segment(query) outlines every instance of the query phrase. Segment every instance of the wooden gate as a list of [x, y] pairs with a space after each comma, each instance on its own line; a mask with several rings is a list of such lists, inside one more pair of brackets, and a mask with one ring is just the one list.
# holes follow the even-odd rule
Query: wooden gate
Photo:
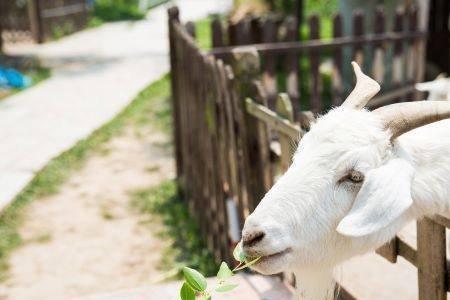
[[88, 9], [86, 0], [10, 0], [6, 1], [0, 1], [0, 34], [4, 42], [12, 42], [10, 43], [29, 41], [34, 41], [39, 43], [77, 31], [85, 27], [88, 19]]

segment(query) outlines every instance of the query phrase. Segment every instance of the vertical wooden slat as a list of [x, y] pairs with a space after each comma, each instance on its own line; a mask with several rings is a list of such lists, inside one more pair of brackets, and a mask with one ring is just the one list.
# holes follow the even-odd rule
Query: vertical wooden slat
[[209, 98], [207, 98], [207, 109], [204, 116], [211, 141], [211, 165], [213, 169], [211, 175], [213, 185], [215, 194], [211, 201], [211, 209], [209, 226], [212, 227], [211, 233], [213, 237], [214, 245], [214, 251], [217, 262], [220, 262], [226, 250], [226, 240], [223, 239], [224, 225], [224, 202], [226, 198], [224, 191], [225, 164], [223, 156], [224, 155], [222, 129], [221, 131], [222, 124], [220, 106], [221, 105], [222, 93], [220, 87], [219, 77], [217, 71], [217, 66], [212, 56], [205, 60], [207, 71], [205, 75], [209, 77]]
[[[403, 41], [396, 41], [394, 44], [394, 49], [392, 65], [392, 84], [394, 88], [398, 88], [402, 85], [404, 76], [404, 71], [403, 48]], [[400, 33], [403, 31], [403, 13], [404, 12], [397, 10], [395, 14], [394, 21], [394, 26], [393, 31]], [[403, 97], [398, 100], [402, 101]]]
[[179, 182], [182, 177], [183, 173], [183, 165], [182, 148], [181, 139], [180, 100], [178, 91], [179, 87], [179, 82], [180, 78], [178, 61], [176, 52], [177, 42], [175, 39], [179, 39], [178, 35], [175, 35], [174, 28], [174, 24], [179, 22], [179, 12], [177, 7], [171, 7], [168, 11], [169, 19], [168, 17], [169, 23], [168, 25], [169, 31], [170, 59], [171, 69], [171, 73], [172, 109], [174, 129], [174, 139], [176, 166], [177, 178]]
[[[409, 84], [415, 83], [416, 75], [418, 69], [416, 56], [417, 54], [415, 44], [416, 44], [414, 40], [411, 40], [408, 42], [407, 57], [406, 59], [407, 63], [406, 77]], [[418, 30], [417, 17], [417, 7], [413, 5], [408, 12], [408, 28], [410, 32], [414, 32]], [[407, 101], [418, 100], [414, 98], [415, 94], [412, 92], [407, 95]]]
[[40, 0], [32, 0], [28, 1], [28, 11], [30, 22], [31, 30], [34, 40], [38, 43], [42, 43], [44, 40], [43, 28], [42, 24], [41, 13], [41, 5]]
[[[258, 149], [260, 152], [259, 159], [261, 160], [260, 165], [262, 172], [259, 176], [263, 179], [259, 181], [263, 183], [264, 193], [268, 191], [273, 184], [273, 175], [272, 168], [270, 160], [270, 146], [268, 126], [264, 122], [254, 119], [256, 130], [253, 131], [258, 134], [257, 138], [258, 142]], [[254, 80], [253, 85], [254, 101], [266, 107], [268, 106], [268, 98], [264, 88], [261, 82]], [[261, 199], [259, 198], [255, 198], [256, 202], [253, 203], [252, 211], [254, 209]]]
[[[352, 28], [353, 36], [359, 37], [364, 35], [364, 21], [363, 12], [359, 10], [357, 10], [353, 12], [352, 21]], [[362, 68], [363, 64], [363, 48], [362, 44], [355, 44], [353, 48], [353, 54], [352, 56], [354, 61], [356, 61]]]
[[[339, 47], [333, 50], [333, 58], [332, 81], [332, 94], [333, 92], [332, 104], [335, 106], [339, 106], [343, 101], [343, 85], [342, 74], [343, 54], [342, 49], [343, 48]], [[343, 22], [341, 14], [337, 14], [333, 19], [333, 37], [338, 38], [343, 36]]]
[[252, 17], [250, 21], [250, 37], [251, 35], [250, 42], [253, 44], [261, 43], [262, 36], [262, 32], [261, 27], [260, 17]]
[[[261, 76], [262, 83], [267, 92], [268, 100], [268, 106], [271, 110], [275, 108], [275, 104], [277, 93], [276, 67], [277, 56], [271, 54], [267, 54], [262, 58], [264, 59], [262, 77]], [[277, 42], [277, 26], [273, 16], [269, 16], [262, 21], [262, 42], [266, 43]]]
[[233, 261], [231, 253], [232, 253], [230, 230], [235, 230], [230, 228], [230, 224], [228, 222], [228, 218], [226, 206], [226, 201], [235, 201], [239, 194], [237, 184], [237, 160], [235, 138], [233, 127], [234, 126], [232, 114], [231, 98], [227, 75], [227, 70], [223, 63], [219, 60], [217, 63], [217, 75], [222, 97], [219, 98], [219, 104], [217, 112], [220, 116], [220, 127], [221, 145], [220, 156], [223, 163], [223, 176], [222, 180], [223, 198], [218, 210], [221, 211], [222, 235], [222, 259], [231, 263]]
[[[298, 81], [298, 71], [299, 57], [295, 52], [291, 52], [286, 55], [285, 60], [285, 69], [287, 73], [286, 86], [286, 90], [292, 103], [293, 112], [295, 121], [300, 121], [301, 116], [300, 111], [300, 93]], [[286, 41], [298, 41], [298, 27], [296, 19], [293, 17], [289, 17], [285, 19], [286, 35]]]
[[[425, 75], [426, 59], [426, 38], [418, 38], [414, 40], [415, 56], [415, 70], [416, 68], [414, 79], [414, 83], [423, 82]], [[422, 31], [426, 31], [427, 29], [425, 20], [426, 20], [428, 14], [423, 11], [417, 9], [416, 16], [417, 28]], [[415, 90], [414, 100], [422, 100], [423, 93], [417, 90]], [[421, 5], [422, 8], [425, 8], [425, 5]]]
[[[385, 71], [385, 61], [384, 63], [386, 51], [385, 46], [382, 42], [378, 42], [374, 44], [374, 58], [372, 68], [372, 75], [375, 80], [381, 85], [382, 85], [384, 81]], [[375, 12], [374, 23], [374, 30], [375, 34], [383, 34], [385, 31], [385, 16], [384, 11], [382, 7], [377, 7]]]
[[[201, 93], [198, 99], [200, 100], [198, 120], [201, 121], [199, 129], [203, 138], [202, 144], [203, 150], [198, 153], [199, 157], [204, 157], [202, 162], [206, 169], [203, 183], [207, 189], [206, 193], [199, 204], [198, 209], [200, 209], [201, 217], [200, 221], [203, 234], [207, 236], [207, 242], [208, 246], [213, 252], [217, 260], [218, 253], [216, 245], [215, 234], [217, 232], [216, 211], [217, 196], [215, 180], [215, 166], [212, 133], [215, 120], [213, 118], [212, 104], [214, 97], [212, 86], [212, 78], [207, 63], [206, 58], [196, 52], [196, 54], [199, 58], [199, 63], [201, 76], [197, 77], [195, 84], [201, 88]], [[201, 160], [196, 159], [199, 165]], [[196, 118], [191, 121], [195, 122]]]
[[[191, 134], [192, 124], [188, 120], [190, 105], [187, 105], [193, 93], [193, 87], [190, 81], [193, 77], [187, 77], [183, 71], [183, 69], [187, 67], [187, 61], [192, 59], [191, 54], [187, 45], [186, 41], [179, 30], [177, 26], [175, 32], [176, 53], [176, 57], [178, 69], [176, 72], [177, 76], [177, 91], [176, 96], [178, 100], [178, 106], [180, 122], [180, 138], [182, 161], [182, 176], [178, 183], [182, 190], [184, 198], [188, 204], [191, 214], [195, 215], [196, 209], [196, 203], [192, 194], [191, 173], [192, 169], [191, 166], [196, 162], [191, 160], [190, 156], [193, 152], [190, 146], [190, 141], [187, 137]], [[192, 69], [192, 74], [195, 74], [195, 65]], [[183, 98], [179, 96], [183, 94]]]
[[229, 20], [227, 20], [226, 25], [226, 29], [228, 40], [228, 46], [233, 46], [237, 45], [236, 37], [237, 31], [237, 26]]
[[[257, 121], [257, 119], [245, 113], [244, 115], [245, 125], [245, 134], [246, 138], [244, 142], [244, 158], [247, 184], [248, 200], [248, 207], [251, 207], [254, 203], [258, 203], [266, 192], [264, 178], [261, 174], [264, 174], [265, 164], [270, 158], [262, 156], [269, 151], [262, 151], [260, 142], [260, 137], [265, 134], [261, 132], [262, 128]], [[260, 68], [260, 59], [256, 49], [252, 48], [246, 51], [236, 51], [232, 53], [233, 57], [233, 68], [236, 78], [236, 86], [239, 97], [240, 106], [242, 111], [245, 111], [245, 100], [247, 97], [256, 98], [253, 82], [259, 74]], [[246, 211], [245, 214], [247, 214], [251, 211]], [[269, 147], [268, 144], [264, 147]]]
[[244, 18], [244, 19], [238, 22], [235, 27], [236, 32], [235, 33], [235, 38], [234, 45], [245, 45], [250, 44], [250, 19], [248, 18]]
[[244, 115], [245, 113], [242, 109], [238, 92], [237, 80], [230, 66], [226, 67], [227, 84], [227, 88], [229, 92], [230, 99], [229, 116], [232, 120], [231, 129], [229, 127], [230, 135], [234, 135], [234, 152], [235, 150], [234, 156], [236, 160], [236, 184], [237, 197], [233, 198], [236, 204], [238, 212], [238, 227], [242, 228], [246, 216], [245, 213], [245, 207], [248, 202], [247, 179], [245, 169], [245, 161], [246, 157], [245, 153], [246, 137], [246, 132]]
[[297, 21], [297, 24], [299, 24], [299, 28], [303, 23], [303, 15], [304, 9], [303, 0], [296, 0], [295, 5], [295, 13]]
[[224, 37], [222, 24], [221, 20], [217, 17], [215, 18], [214, 18], [211, 24], [211, 30], [212, 34], [211, 38], [212, 46], [213, 48], [217, 47], [221, 47], [225, 45], [224, 42]]
[[446, 299], [446, 251], [445, 228], [429, 219], [425, 218], [417, 223], [418, 276], [419, 286], [419, 300], [442, 300]]
[[[322, 110], [323, 104], [321, 100], [321, 78], [319, 70], [320, 58], [320, 54], [319, 50], [315, 50], [309, 52], [310, 60], [310, 89], [311, 93], [310, 98], [310, 110], [314, 113], [318, 113]], [[320, 39], [320, 20], [318, 15], [314, 15], [309, 18], [310, 36], [308, 37], [312, 40]]]

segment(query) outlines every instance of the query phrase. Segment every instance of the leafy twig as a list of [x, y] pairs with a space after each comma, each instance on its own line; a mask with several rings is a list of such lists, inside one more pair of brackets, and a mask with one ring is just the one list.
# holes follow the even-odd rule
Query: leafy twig
[[[180, 294], [181, 300], [198, 300], [196, 299], [208, 300], [212, 300], [212, 291], [207, 291], [207, 282], [205, 276], [196, 270], [186, 267], [183, 268], [183, 273], [185, 281], [181, 287]], [[235, 275], [235, 272], [242, 270], [256, 263], [261, 257], [256, 257], [249, 261], [242, 249], [240, 242], [233, 251], [233, 256], [240, 263], [232, 271], [226, 262], [221, 263], [217, 276], [218, 283], [217, 284], [213, 291], [220, 293], [232, 291], [239, 285], [237, 284], [227, 282], [231, 277]]]

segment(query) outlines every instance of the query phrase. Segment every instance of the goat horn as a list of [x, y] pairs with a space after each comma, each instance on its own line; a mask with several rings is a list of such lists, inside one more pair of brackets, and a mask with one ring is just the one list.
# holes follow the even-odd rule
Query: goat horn
[[351, 108], [357, 109], [361, 109], [368, 103], [370, 99], [378, 93], [380, 89], [380, 85], [374, 80], [369, 77], [362, 72], [361, 69], [357, 63], [353, 61], [352, 64], [353, 68], [356, 78], [356, 84], [353, 90], [341, 106]]
[[403, 134], [418, 127], [426, 125], [430, 123], [445, 119], [450, 117], [450, 102], [438, 101], [419, 101], [415, 102], [399, 103], [380, 107], [372, 112], [380, 116], [384, 123], [386, 128], [390, 129], [392, 133], [391, 141]]

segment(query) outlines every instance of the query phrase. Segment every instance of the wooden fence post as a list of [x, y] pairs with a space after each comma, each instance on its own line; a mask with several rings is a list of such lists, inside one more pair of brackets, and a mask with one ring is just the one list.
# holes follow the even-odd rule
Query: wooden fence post
[[[261, 79], [264, 87], [268, 95], [268, 105], [270, 109], [274, 110], [277, 95], [277, 91], [276, 70], [277, 56], [272, 54], [265, 54], [264, 59], [263, 70]], [[269, 15], [267, 18], [262, 21], [262, 43], [272, 43], [277, 41], [277, 36], [278, 28], [273, 16]]]
[[445, 228], [442, 226], [427, 218], [417, 222], [417, 250], [418, 260], [417, 264], [418, 270], [419, 300], [446, 300], [446, 243]]
[[[364, 35], [364, 16], [362, 11], [358, 10], [357, 10], [353, 12], [352, 19], [352, 30], [353, 36], [358, 37], [360, 37]], [[364, 59], [363, 50], [363, 44], [355, 44], [353, 48], [353, 50], [352, 59], [358, 63], [362, 68], [363, 66]]]
[[[300, 98], [300, 91], [298, 82], [299, 66], [299, 56], [295, 53], [290, 53], [286, 55], [284, 63], [287, 74], [286, 83], [286, 90], [292, 104], [293, 112], [294, 116], [294, 120], [299, 122], [301, 117]], [[297, 20], [293, 17], [287, 17], [285, 22], [286, 30], [286, 36], [285, 41], [298, 41], [299, 34], [298, 33], [298, 27]]]
[[[375, 80], [381, 85], [382, 85], [384, 81], [385, 71], [385, 62], [386, 48], [382, 41], [375, 43], [373, 48], [374, 50], [374, 57], [372, 67], [372, 75]], [[384, 10], [380, 7], [376, 9], [374, 19], [374, 30], [375, 34], [383, 34], [385, 31], [385, 17]]]
[[179, 11], [177, 7], [172, 7], [168, 10], [169, 22], [168, 26], [169, 28], [170, 60], [171, 68], [171, 79], [172, 101], [173, 112], [174, 128], [174, 143], [175, 147], [176, 169], [178, 182], [182, 179], [183, 173], [183, 166], [182, 147], [181, 143], [180, 120], [180, 108], [179, 97], [178, 93], [179, 85], [178, 63], [176, 47], [177, 44], [175, 39], [173, 27], [175, 23], [179, 23]]
[[[332, 52], [334, 52], [333, 57], [332, 82], [332, 94], [333, 92], [332, 104], [335, 106], [339, 106], [343, 101], [343, 82], [342, 78], [343, 62], [343, 53], [342, 48], [337, 48]], [[333, 19], [333, 38], [339, 38], [343, 36], [343, 19], [341, 15], [337, 14]]]
[[233, 64], [233, 69], [236, 79], [235, 81], [239, 104], [244, 116], [244, 128], [239, 129], [245, 131], [243, 135], [244, 161], [248, 200], [248, 214], [265, 194], [267, 188], [264, 177], [266, 167], [269, 162], [269, 151], [264, 151], [263, 147], [269, 147], [268, 142], [265, 144], [262, 143], [261, 137], [267, 136], [267, 132], [265, 126], [261, 126], [255, 118], [246, 113], [245, 108], [245, 99], [249, 97], [257, 100], [256, 96], [258, 91], [255, 88], [255, 79], [259, 76], [260, 68], [260, 59], [257, 51], [253, 48], [246, 48], [248, 49], [232, 52]]
[[31, 31], [34, 38], [35, 42], [40, 43], [44, 41], [43, 35], [42, 22], [40, 11], [41, 12], [40, 4], [40, 0], [29, 0], [28, 3], [28, 11], [30, 22]]
[[[404, 50], [404, 41], [398, 41], [394, 43], [394, 50], [392, 62], [392, 86], [397, 89], [401, 86], [404, 81], [404, 73], [405, 65], [403, 52]], [[400, 33], [403, 31], [403, 11], [397, 11], [394, 18], [394, 27], [393, 31]], [[399, 97], [398, 100], [403, 101], [405, 100], [404, 97]]]

